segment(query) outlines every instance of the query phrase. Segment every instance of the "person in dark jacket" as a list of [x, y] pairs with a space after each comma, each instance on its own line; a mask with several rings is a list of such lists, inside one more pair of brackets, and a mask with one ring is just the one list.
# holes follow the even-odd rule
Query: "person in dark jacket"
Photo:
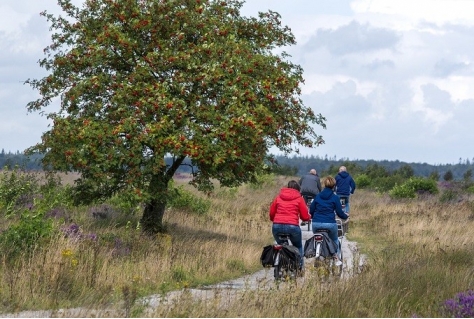
[[300, 181], [299, 182], [301, 189], [301, 194], [304, 198], [306, 202], [307, 201], [307, 197], [310, 196], [316, 196], [322, 189], [319, 176], [318, 175], [316, 169], [311, 169], [309, 173], [301, 177]]
[[350, 212], [349, 199], [351, 194], [354, 194], [355, 188], [356, 190], [356, 185], [354, 180], [351, 175], [347, 171], [346, 166], [341, 166], [338, 173], [335, 177], [336, 183], [336, 193], [341, 199], [345, 201], [345, 212], [349, 214]]
[[[301, 189], [300, 191], [306, 203], [308, 203], [309, 198], [314, 199], [314, 198], [322, 189], [319, 176], [318, 175], [316, 169], [311, 169], [309, 173], [301, 177], [300, 181], [299, 182]], [[300, 226], [303, 226], [307, 224], [303, 221]]]
[[[318, 229], [327, 229], [329, 237], [332, 239], [338, 248], [338, 255], [340, 255], [338, 235], [338, 230], [335, 215], [339, 216], [343, 221], [350, 217], [343, 211], [339, 196], [333, 193], [336, 182], [332, 176], [327, 176], [323, 183], [325, 188], [319, 193], [313, 201], [310, 207], [310, 214], [312, 217], [312, 225], [313, 233]], [[338, 264], [342, 261], [338, 260]]]
[[292, 180], [288, 182], [288, 188], [282, 188], [280, 192], [273, 201], [270, 207], [269, 218], [273, 222], [272, 229], [272, 233], [275, 240], [278, 244], [282, 244], [279, 239], [279, 234], [284, 233], [290, 234], [290, 242], [299, 250], [301, 258], [300, 262], [300, 266], [303, 267], [304, 257], [302, 239], [302, 232], [299, 224], [299, 220], [308, 221], [312, 218], [308, 213], [308, 209], [304, 200], [300, 194], [300, 187], [297, 181]]

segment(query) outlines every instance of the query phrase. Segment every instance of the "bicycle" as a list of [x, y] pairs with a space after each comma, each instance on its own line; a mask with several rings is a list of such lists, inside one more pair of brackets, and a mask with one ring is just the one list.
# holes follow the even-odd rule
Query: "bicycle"
[[[274, 265], [274, 277], [276, 281], [285, 280], [295, 280], [297, 276], [301, 274], [302, 270], [299, 265], [300, 264], [299, 255], [299, 250], [295, 246], [291, 245], [290, 234], [284, 233], [278, 235], [280, 242], [284, 242], [281, 244], [274, 244], [273, 249], [275, 254]], [[297, 251], [298, 260], [293, 260], [287, 256], [288, 252], [293, 254]]]
[[338, 230], [338, 245], [337, 249], [339, 253], [336, 259], [332, 254], [331, 254], [326, 246], [327, 244], [331, 245], [334, 243], [328, 235], [328, 229], [317, 229], [313, 237], [315, 247], [314, 258], [315, 256], [314, 266], [319, 270], [321, 274], [327, 275], [331, 274], [337, 276], [341, 276], [343, 272], [343, 259], [342, 242], [344, 235], [344, 223], [341, 219], [336, 219], [337, 226]]
[[[305, 193], [305, 194], [301, 195], [303, 196], [304, 199], [305, 197], [307, 207], [309, 213], [309, 211], [311, 204], [315, 197], [314, 195]], [[311, 220], [306, 222], [304, 221], [302, 221], [300, 225], [303, 226], [305, 226], [307, 223], [308, 228], [306, 229], [309, 231], [311, 231]]]
[[[340, 196], [340, 200], [342, 207], [342, 208], [345, 213], [349, 213], [347, 211], [347, 206], [346, 204], [349, 198], [345, 196]], [[348, 225], [349, 227], [348, 221], [347, 221], [343, 223], [344, 233], [344, 234], [348, 232]]]

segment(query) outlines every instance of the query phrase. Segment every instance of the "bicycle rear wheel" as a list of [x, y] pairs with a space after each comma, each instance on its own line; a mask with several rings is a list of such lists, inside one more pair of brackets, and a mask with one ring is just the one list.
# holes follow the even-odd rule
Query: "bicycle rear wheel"
[[274, 268], [274, 277], [276, 281], [282, 280], [283, 276], [283, 274], [282, 270], [281, 265], [276, 265]]

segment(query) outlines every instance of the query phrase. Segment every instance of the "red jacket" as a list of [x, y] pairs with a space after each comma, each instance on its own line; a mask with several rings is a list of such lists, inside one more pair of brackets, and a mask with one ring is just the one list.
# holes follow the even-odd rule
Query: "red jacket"
[[278, 196], [275, 198], [270, 207], [270, 219], [273, 223], [280, 224], [286, 224], [295, 225], [299, 226], [299, 221], [300, 217], [303, 221], [308, 221], [312, 218], [309, 214], [308, 209], [304, 200], [299, 191], [295, 189], [291, 188], [282, 188]]

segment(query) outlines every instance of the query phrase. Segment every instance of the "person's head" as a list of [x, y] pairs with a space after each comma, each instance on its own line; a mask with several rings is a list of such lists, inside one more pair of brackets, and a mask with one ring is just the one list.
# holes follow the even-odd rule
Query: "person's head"
[[343, 172], [347, 171], [347, 170], [345, 166], [341, 166], [339, 169], [339, 172]]
[[335, 178], [331, 176], [327, 176], [324, 180], [323, 184], [326, 188], [330, 188], [331, 189], [335, 187], [336, 183]]
[[290, 180], [288, 183], [288, 188], [296, 189], [296, 190], [300, 191], [300, 187], [299, 183], [294, 180]]
[[311, 169], [310, 172], [310, 174], [315, 175], [317, 174], [316, 169]]

